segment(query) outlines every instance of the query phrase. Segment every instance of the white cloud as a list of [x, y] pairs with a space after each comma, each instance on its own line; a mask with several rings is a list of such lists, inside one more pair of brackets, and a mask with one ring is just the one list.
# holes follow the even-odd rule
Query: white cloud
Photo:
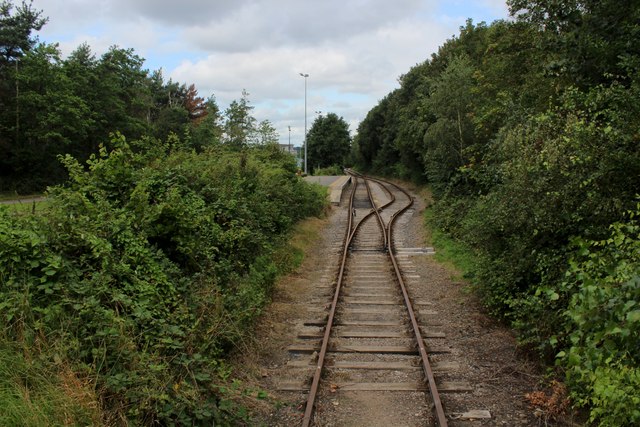
[[222, 110], [234, 99], [238, 99], [243, 89], [248, 90], [257, 120], [269, 119], [275, 124], [283, 140], [288, 138], [288, 125], [292, 126], [292, 139], [303, 134], [304, 116], [304, 81], [299, 72], [308, 73], [308, 124], [314, 120], [314, 111], [333, 112], [344, 117], [355, 132], [357, 124], [378, 101], [398, 85], [397, 78], [412, 66], [425, 60], [471, 16], [475, 22], [507, 17], [506, 2], [499, 0], [348, 0], [215, 0], [206, 2], [199, 0], [68, 0], [34, 0], [34, 8], [43, 10], [50, 20], [41, 33], [43, 41], [59, 43], [65, 55], [86, 41], [99, 56], [112, 45], [134, 49], [136, 54], [147, 59], [147, 68], [154, 69], [163, 68], [165, 76], [181, 83], [196, 85], [201, 96], [215, 95]]
[[134, 16], [144, 16], [163, 25], [184, 27], [210, 21], [227, 15], [249, 1], [245, 0], [211, 0], [207, 1], [197, 0], [113, 0], [109, 2], [112, 6], [108, 12], [117, 20], [127, 20]]
[[285, 44], [295, 46], [307, 46], [334, 40], [343, 40], [364, 31], [368, 31], [412, 15], [420, 10], [421, 6], [431, 3], [414, 0], [398, 0], [391, 2], [384, 0], [357, 1], [347, 2], [336, 0], [319, 1], [279, 0], [281, 1], [241, 2], [237, 8], [222, 18], [216, 16], [210, 21], [189, 27], [185, 32], [186, 39], [204, 50], [230, 51], [251, 50], [267, 46], [276, 47]]

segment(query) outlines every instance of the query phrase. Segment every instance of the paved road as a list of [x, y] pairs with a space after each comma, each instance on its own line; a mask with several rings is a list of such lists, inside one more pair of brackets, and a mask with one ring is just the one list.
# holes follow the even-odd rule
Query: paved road
[[30, 204], [34, 202], [38, 202], [46, 200], [46, 198], [41, 196], [39, 197], [32, 197], [15, 199], [7, 200], [0, 201], [0, 204]]
[[350, 180], [349, 176], [343, 175], [339, 176], [308, 176], [303, 178], [308, 182], [317, 183], [321, 185], [329, 187], [329, 194], [330, 202], [335, 205], [339, 205], [341, 198], [342, 192], [345, 187]]
[[308, 182], [317, 183], [324, 186], [329, 186], [342, 176], [307, 176], [303, 179]]

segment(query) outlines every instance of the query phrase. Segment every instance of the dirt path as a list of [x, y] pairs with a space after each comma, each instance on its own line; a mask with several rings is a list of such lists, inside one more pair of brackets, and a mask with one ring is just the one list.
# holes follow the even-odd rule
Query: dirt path
[[12, 205], [13, 204], [30, 204], [34, 202], [40, 202], [45, 200], [47, 199], [43, 196], [40, 196], [36, 197], [30, 197], [14, 199], [4, 200], [0, 200], [0, 204]]
[[[513, 334], [484, 315], [474, 295], [466, 291], [466, 285], [454, 279], [455, 272], [448, 270], [426, 254], [405, 255], [415, 268], [407, 285], [412, 298], [432, 300], [436, 308], [439, 327], [446, 335], [446, 343], [452, 349], [445, 362], [452, 362], [453, 368], [440, 377], [445, 380], [464, 380], [472, 385], [472, 392], [446, 393], [443, 398], [446, 413], [450, 416], [450, 426], [530, 426], [545, 425], [544, 420], [538, 418], [524, 397], [526, 393], [537, 390], [542, 378], [535, 368], [518, 354]], [[256, 341], [245, 346], [246, 355], [237, 358], [236, 372], [246, 383], [267, 391], [270, 397], [250, 408], [257, 414], [256, 423], [269, 426], [294, 426], [300, 424], [306, 398], [304, 393], [278, 391], [278, 384], [294, 375], [287, 364], [292, 358], [286, 348], [295, 341], [296, 332], [303, 327], [303, 322], [321, 315], [333, 277], [333, 261], [339, 256], [346, 216], [345, 202], [339, 207], [334, 207], [324, 223], [322, 236], [297, 272], [279, 282], [271, 305], [266, 311], [256, 331]], [[371, 393], [367, 401], [355, 401], [344, 392], [338, 391], [320, 400], [316, 410], [315, 426], [350, 425], [374, 426], [393, 425], [393, 412], [414, 414], [412, 421], [403, 425], [422, 426], [433, 425], [426, 399], [416, 407], [416, 399], [396, 402], [397, 406], [391, 411], [377, 407], [377, 393]], [[396, 246], [410, 248], [430, 246], [425, 240], [423, 224], [424, 201], [416, 197], [416, 206], [401, 219]], [[354, 422], [352, 418], [335, 418], [335, 412], [348, 413], [350, 405], [366, 417]], [[473, 410], [488, 411], [490, 418], [465, 420], [463, 414]], [[361, 407], [368, 407], [369, 411], [361, 411]]]

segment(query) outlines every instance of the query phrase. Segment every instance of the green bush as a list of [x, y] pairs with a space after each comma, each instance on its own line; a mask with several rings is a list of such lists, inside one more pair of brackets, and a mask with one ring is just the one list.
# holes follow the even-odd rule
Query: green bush
[[48, 215], [19, 217], [0, 210], [0, 314], [7, 339], [56, 349], [55, 357], [67, 361], [75, 370], [96, 378], [96, 387], [106, 410], [124, 417], [134, 424], [214, 424], [238, 422], [244, 415], [234, 405], [230, 390], [224, 386], [228, 376], [222, 356], [245, 335], [267, 300], [278, 270], [270, 258], [274, 248], [297, 220], [322, 211], [325, 194], [296, 177], [294, 162], [268, 148], [258, 148], [238, 154], [219, 148], [199, 154], [183, 151], [168, 152], [167, 147], [152, 141], [137, 141], [135, 150], [120, 136], [114, 137], [112, 150], [101, 148], [99, 155], [90, 157], [87, 170], [70, 156], [63, 159], [71, 177], [67, 186], [51, 189]]
[[320, 176], [332, 176], [343, 175], [344, 173], [343, 168], [339, 165], [334, 165], [326, 167], [314, 169], [313, 174], [313, 175]]
[[565, 315], [566, 348], [558, 354], [560, 364], [566, 368], [568, 381], [573, 384], [573, 396], [578, 404], [590, 407], [592, 421], [604, 426], [630, 426], [640, 424], [640, 354], [637, 347], [640, 342], [640, 225], [636, 219], [640, 211], [640, 203], [627, 222], [617, 223], [610, 227], [611, 233], [608, 238], [597, 241], [577, 241], [578, 248], [567, 275], [567, 280], [561, 284], [559, 293], [571, 296]]

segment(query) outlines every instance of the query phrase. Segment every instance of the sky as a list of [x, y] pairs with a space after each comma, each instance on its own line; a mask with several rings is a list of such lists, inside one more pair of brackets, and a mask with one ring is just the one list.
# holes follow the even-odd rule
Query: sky
[[135, 54], [145, 59], [144, 67], [152, 71], [162, 69], [164, 78], [188, 85], [194, 83], [201, 97], [214, 96], [220, 108], [225, 110], [231, 101], [240, 99], [243, 89], [248, 92], [254, 116], [258, 121], [269, 120], [279, 133], [281, 143], [300, 146], [304, 140], [305, 120], [305, 79], [307, 130], [319, 114], [335, 113], [347, 122], [353, 136], [359, 123], [382, 98], [399, 86], [398, 78], [413, 66], [426, 60], [448, 39], [458, 34], [469, 17], [476, 23], [509, 18], [505, 0], [163, 0], [33, 0], [33, 8], [42, 11], [49, 21], [37, 35], [41, 42], [58, 43], [64, 57], [85, 41], [98, 57], [111, 46], [134, 49]]

